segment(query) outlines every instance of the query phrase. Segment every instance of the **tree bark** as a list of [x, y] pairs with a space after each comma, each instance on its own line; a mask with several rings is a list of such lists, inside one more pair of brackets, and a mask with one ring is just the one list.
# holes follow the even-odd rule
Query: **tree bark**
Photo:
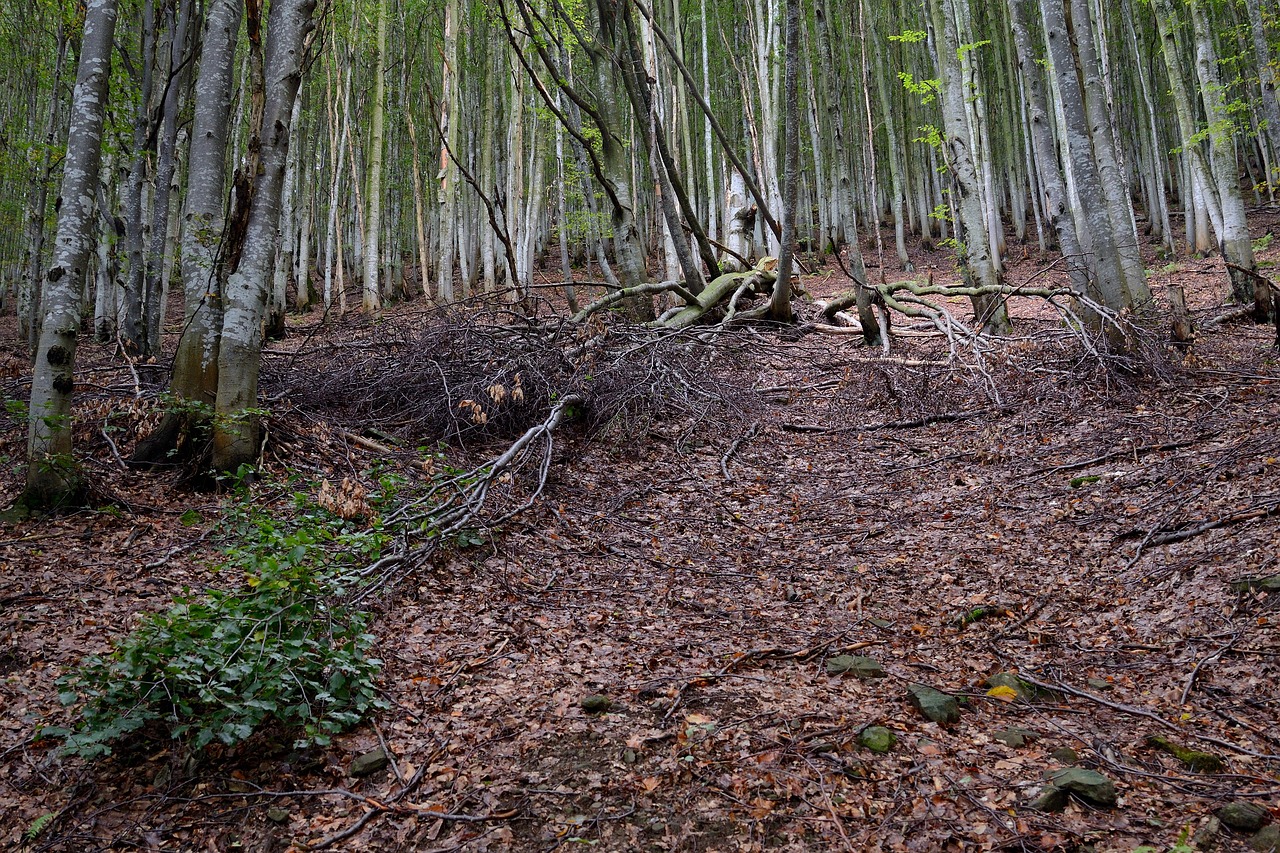
[[218, 470], [234, 471], [258, 458], [259, 419], [251, 410], [256, 404], [267, 278], [277, 246], [279, 210], [290, 135], [290, 119], [300, 83], [315, 0], [277, 0], [270, 9], [265, 60], [266, 99], [258, 133], [262, 164], [249, 217], [248, 230], [238, 266], [227, 281], [221, 344], [218, 359], [219, 380], [215, 408], [213, 463]]
[[375, 313], [382, 309], [379, 284], [380, 232], [383, 210], [382, 177], [385, 142], [385, 81], [388, 19], [387, 4], [390, 0], [377, 0], [376, 56], [372, 96], [368, 186], [366, 197], [369, 212], [365, 218], [366, 230], [363, 299], [363, 307], [366, 312]]
[[784, 97], [785, 109], [782, 202], [783, 219], [778, 270], [769, 308], [769, 319], [781, 322], [792, 322], [790, 279], [794, 263], [793, 252], [796, 232], [797, 180], [799, 168], [799, 140], [798, 71], [800, 0], [786, 0], [785, 33], [785, 64]]
[[74, 384], [74, 365], [80, 322], [80, 296], [94, 238], [94, 201], [102, 152], [102, 135], [111, 64], [112, 47], [117, 16], [117, 0], [88, 0], [76, 82], [73, 95], [53, 261], [44, 286], [39, 342], [33, 371], [29, 415], [26, 488], [22, 501], [29, 506], [51, 506], [76, 497], [82, 488], [80, 475], [72, 458], [72, 428], [71, 407]]
[[[991, 242], [987, 232], [988, 222], [982, 205], [981, 188], [970, 148], [970, 132], [965, 110], [965, 95], [958, 55], [959, 46], [955, 20], [948, 0], [928, 0], [938, 53], [938, 67], [941, 79], [940, 97], [945, 127], [944, 156], [954, 180], [955, 193], [951, 204], [964, 235], [958, 235], [958, 258], [963, 276], [974, 286], [996, 288], [1002, 285], [1002, 278], [991, 255]], [[989, 332], [1004, 333], [1011, 327], [1003, 300], [997, 296], [983, 295], [971, 297], [977, 327]]]

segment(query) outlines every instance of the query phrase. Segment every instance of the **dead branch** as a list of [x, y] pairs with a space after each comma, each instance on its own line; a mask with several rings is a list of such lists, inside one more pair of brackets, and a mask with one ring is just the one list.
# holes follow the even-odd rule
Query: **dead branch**
[[[582, 396], [574, 394], [561, 399], [542, 422], [530, 428], [498, 456], [463, 473], [434, 484], [424, 495], [406, 504], [387, 516], [385, 524], [401, 524], [429, 531], [432, 537], [411, 549], [407, 547], [382, 557], [362, 571], [362, 577], [372, 579], [350, 599], [357, 603], [396, 583], [438, 550], [441, 545], [466, 529], [489, 529], [531, 507], [545, 488], [550, 467], [553, 447], [552, 434], [572, 408], [583, 403]], [[493, 488], [502, 485], [513, 487], [517, 473], [535, 460], [532, 449], [537, 444], [542, 448], [532, 489], [524, 501], [492, 518], [481, 516]]]
[[1280, 755], [1262, 753], [1225, 741], [1195, 732], [1185, 730], [1172, 722], [1151, 711], [1131, 705], [1111, 701], [1068, 685], [1060, 681], [1049, 683], [1037, 679], [1023, 671], [1018, 671], [1018, 678], [1042, 689], [1069, 694], [1124, 713], [1149, 719], [1165, 728], [1185, 734], [1200, 740], [1227, 748], [1238, 753], [1268, 760], [1280, 760]]
[[720, 461], [720, 466], [726, 480], [732, 482], [733, 478], [730, 474], [727, 467], [729, 463], [743, 444], [755, 437], [761, 422], [757, 421], [751, 425], [747, 431], [736, 439], [722, 457]]
[[1250, 510], [1234, 513], [1181, 530], [1171, 531], [1151, 538], [1147, 543], [1151, 545], [1164, 545], [1185, 541], [1207, 532], [1248, 521], [1269, 517], [1280, 513], [1280, 500]]
[[586, 306], [571, 318], [573, 323], [581, 323], [594, 314], [623, 300], [662, 293], [675, 292], [689, 304], [694, 305], [698, 303], [697, 297], [690, 293], [677, 281], [665, 281], [654, 283], [647, 283], [612, 291]]
[[1117, 458], [1126, 458], [1132, 456], [1136, 461], [1139, 455], [1144, 455], [1148, 453], [1178, 449], [1194, 445], [1204, 440], [1207, 436], [1200, 436], [1196, 438], [1182, 441], [1140, 446], [1110, 452], [1088, 459], [1047, 468], [1036, 470], [1035, 474], [1044, 474], [1075, 470], [1088, 467], [1098, 463]]
[[923, 427], [938, 423], [957, 422], [987, 415], [1004, 413], [1005, 409], [983, 409], [966, 412], [934, 414], [917, 419], [842, 427], [824, 427], [819, 425], [783, 423], [781, 427], [784, 431], [823, 434], [833, 434], [851, 432], [866, 432], [889, 429], [910, 429]]

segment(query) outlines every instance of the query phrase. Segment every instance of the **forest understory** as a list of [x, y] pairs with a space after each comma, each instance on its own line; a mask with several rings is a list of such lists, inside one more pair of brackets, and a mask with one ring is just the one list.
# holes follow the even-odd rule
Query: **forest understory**
[[[262, 475], [247, 497], [194, 489], [171, 470], [140, 472], [123, 465], [141, 430], [159, 420], [163, 374], [143, 364], [135, 375], [100, 344], [82, 344], [75, 437], [94, 491], [94, 509], [4, 526], [0, 546], [0, 847], [35, 850], [838, 850], [1111, 850], [1263, 849], [1269, 835], [1233, 829], [1221, 808], [1246, 801], [1280, 822], [1280, 593], [1248, 582], [1280, 574], [1280, 370], [1273, 329], [1241, 320], [1201, 332], [1191, 354], [1135, 377], [1090, 359], [1054, 316], [1029, 301], [1014, 304], [1015, 337], [951, 360], [947, 341], [903, 322], [887, 357], [855, 336], [738, 329], [704, 340], [611, 327], [607, 344], [562, 358], [537, 335], [495, 334], [490, 323], [526, 322], [517, 312], [476, 309], [439, 318], [418, 303], [390, 310], [381, 320], [292, 318], [288, 337], [267, 347], [262, 394], [270, 411]], [[59, 756], [56, 740], [32, 740], [38, 726], [70, 725], [55, 679], [130, 629], [136, 612], [162, 610], [187, 589], [234, 586], [240, 579], [209, 570], [225, 547], [225, 502], [246, 500], [285, 518], [296, 490], [339, 489], [367, 520], [365, 497], [394, 486], [411, 499], [445, 463], [460, 471], [495, 456], [568, 394], [585, 398], [555, 433], [544, 489], [526, 512], [413, 559], [369, 601], [387, 708], [324, 748], [299, 752], [267, 733], [191, 760], [169, 742], [124, 746], [95, 763]], [[1183, 259], [1166, 267], [1146, 252], [1153, 292], [1179, 281], [1197, 323], [1221, 314], [1229, 285], [1220, 259]], [[1102, 773], [1119, 791], [1111, 808], [1078, 797], [1036, 810], [1049, 776], [1072, 766]], [[19, 495], [26, 422], [15, 418], [0, 431], [0, 503]], [[489, 519], [533, 496], [541, 460], [531, 456], [493, 491]], [[958, 722], [930, 722], [907, 696], [920, 683], [959, 698]], [[7, 343], [1, 366], [6, 399], [23, 399], [30, 374], [24, 352]], [[1009, 283], [1033, 280], [1051, 263], [1033, 253], [1010, 264]], [[392, 757], [386, 768], [355, 779], [351, 762], [383, 747]], [[847, 287], [838, 271], [801, 280], [820, 299]], [[949, 275], [946, 256], [916, 253], [916, 267]], [[1254, 215], [1255, 239], [1280, 220], [1267, 210]], [[1170, 744], [1216, 756], [1185, 761]]]

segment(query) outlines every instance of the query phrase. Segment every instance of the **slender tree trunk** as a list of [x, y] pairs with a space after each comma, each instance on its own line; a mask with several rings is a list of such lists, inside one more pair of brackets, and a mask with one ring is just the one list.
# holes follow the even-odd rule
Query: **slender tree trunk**
[[265, 62], [266, 98], [259, 134], [262, 167], [252, 205], [245, 244], [237, 268], [228, 279], [219, 360], [219, 378], [214, 429], [213, 465], [220, 470], [232, 471], [257, 459], [259, 431], [257, 417], [250, 411], [256, 403], [262, 339], [261, 326], [266, 297], [265, 282], [277, 245], [280, 201], [289, 143], [290, 119], [300, 83], [315, 0], [276, 0], [270, 11]]
[[[195, 90], [181, 261], [184, 301], [184, 325], [175, 356], [170, 388], [175, 397], [207, 410], [216, 400], [218, 384], [218, 361], [223, 309], [222, 301], [227, 243], [225, 210], [226, 158], [229, 139], [234, 60], [243, 11], [243, 0], [213, 0], [208, 8]], [[186, 443], [193, 438], [193, 428], [208, 421], [195, 415], [196, 408], [183, 407], [169, 415], [153, 433], [139, 443], [133, 457], [136, 462], [168, 463], [170, 450], [200, 451]]]
[[1051, 223], [1068, 268], [1073, 287], [1077, 293], [1086, 294], [1090, 292], [1089, 264], [1084, 256], [1069, 207], [1067, 188], [1058, 163], [1043, 80], [1037, 59], [1038, 53], [1032, 45], [1027, 12], [1028, 0], [1009, 0], [1010, 16], [1017, 48], [1019, 65], [1023, 75], [1024, 90], [1030, 128], [1029, 133], [1039, 167], [1040, 183], [1044, 208]]
[[[460, 122], [457, 72], [459, 0], [446, 0], [444, 32], [444, 66], [442, 71], [440, 128], [442, 134], [439, 178], [440, 184], [439, 201], [441, 242], [437, 289], [437, 297], [443, 304], [454, 300], [453, 284], [455, 251], [457, 240], [458, 170], [448, 152], [461, 156], [457, 143]], [[520, 120], [517, 114], [512, 116], [512, 128]], [[520, 88], [519, 79], [513, 81], [513, 87]], [[520, 168], [517, 152], [515, 169]], [[519, 200], [508, 198], [510, 204]]]
[[1264, 323], [1270, 319], [1269, 290], [1261, 288], [1262, 298], [1255, 300], [1255, 279], [1252, 274], [1256, 269], [1243, 199], [1240, 190], [1240, 175], [1234, 140], [1235, 123], [1227, 108], [1223, 85], [1218, 70], [1218, 57], [1203, 0], [1190, 0], [1189, 4], [1196, 47], [1196, 69], [1207, 120], [1211, 154], [1211, 169], [1220, 203], [1222, 219], [1222, 230], [1219, 236], [1223, 255], [1232, 266], [1228, 268], [1234, 298], [1239, 304], [1254, 302], [1256, 319]]
[[[1071, 176], [1079, 202], [1080, 213], [1088, 230], [1091, 253], [1088, 257], [1090, 288], [1088, 294], [1093, 300], [1117, 312], [1133, 305], [1125, 280], [1117, 243], [1119, 238], [1109, 209], [1085, 107], [1085, 98], [1067, 28], [1063, 0], [1043, 0], [1041, 8], [1053, 75], [1057, 85], [1058, 107], [1062, 115], [1061, 134], [1064, 138]], [[1112, 345], [1123, 347], [1125, 342], [1120, 330], [1108, 326]]]
[[385, 83], [388, 21], [387, 0], [377, 0], [376, 57], [371, 109], [371, 127], [367, 199], [368, 213], [364, 220], [366, 229], [363, 300], [363, 307], [366, 312], [375, 313], [382, 309], [379, 285], [379, 244], [383, 202], [382, 193], [382, 177], [385, 140]]
[[71, 406], [74, 383], [74, 366], [80, 322], [80, 297], [94, 238], [94, 202], [102, 153], [102, 137], [117, 11], [117, 0], [87, 0], [78, 71], [73, 96], [53, 261], [45, 283], [39, 341], [32, 377], [27, 458], [27, 482], [23, 502], [30, 506], [51, 506], [76, 497], [81, 488], [80, 476], [71, 456], [73, 428]]
[[1150, 304], [1151, 298], [1138, 248], [1138, 241], [1126, 174], [1115, 139], [1112, 116], [1108, 104], [1105, 81], [1102, 76], [1103, 62], [1099, 57], [1093, 34], [1088, 0], [1072, 0], [1073, 24], [1089, 130], [1097, 169], [1102, 185], [1107, 212], [1125, 294], [1125, 307], [1142, 308]]
[[1161, 41], [1162, 51], [1179, 126], [1182, 153], [1189, 175], [1189, 180], [1184, 180], [1181, 193], [1190, 247], [1195, 252], [1208, 250], [1210, 244], [1204, 238], [1203, 218], [1205, 214], [1211, 223], [1220, 223], [1222, 219], [1221, 206], [1212, 190], [1213, 184], [1208, 164], [1197, 136], [1198, 130], [1195, 110], [1187, 85], [1175, 28], [1178, 19], [1170, 0], [1152, 0], [1152, 6]]
[[[991, 243], [987, 232], [988, 222], [982, 203], [982, 191], [970, 147], [971, 134], [966, 115], [963, 79], [958, 56], [959, 46], [955, 19], [950, 8], [950, 0], [928, 0], [936, 43], [941, 84], [940, 96], [945, 128], [944, 153], [955, 187], [951, 205], [963, 234], [958, 252], [962, 275], [975, 287], [996, 288], [1002, 285], [1002, 278], [991, 255]], [[976, 327], [995, 333], [1004, 333], [1010, 326], [1003, 299], [994, 293], [972, 297]]]
[[783, 220], [780, 253], [776, 279], [769, 307], [769, 319], [781, 322], [790, 322], [792, 318], [790, 281], [794, 264], [793, 249], [796, 231], [797, 181], [799, 166], [799, 133], [798, 82], [800, 0], [786, 0], [784, 94], [785, 111], [782, 201]]
[[67, 49], [67, 39], [65, 28], [59, 19], [57, 35], [58, 50], [54, 68], [53, 87], [33, 189], [33, 199], [27, 226], [27, 250], [26, 275], [20, 281], [17, 294], [17, 306], [19, 337], [26, 341], [30, 352], [34, 354], [41, 326], [37, 319], [41, 296], [40, 287], [44, 249], [48, 191], [51, 178], [51, 154], [59, 128], [59, 115], [62, 102], [61, 84]]
[[[1272, 161], [1280, 156], [1280, 100], [1277, 96], [1276, 72], [1262, 17], [1260, 0], [1245, 0], [1261, 93], [1262, 113], [1266, 123], [1265, 135], [1261, 142], [1268, 148]], [[1266, 179], [1268, 185], [1274, 183], [1274, 176], [1268, 173]], [[1276, 12], [1273, 4], [1268, 13], [1275, 16]]]

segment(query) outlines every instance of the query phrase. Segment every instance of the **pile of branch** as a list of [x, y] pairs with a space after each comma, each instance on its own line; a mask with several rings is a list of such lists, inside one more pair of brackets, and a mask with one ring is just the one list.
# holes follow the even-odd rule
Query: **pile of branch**
[[749, 382], [732, 376], [736, 359], [722, 357], [750, 341], [722, 335], [710, 345], [681, 330], [599, 322], [599, 318], [583, 323], [522, 318], [515, 322], [478, 313], [458, 313], [431, 317], [398, 318], [377, 323], [299, 356], [283, 354], [264, 363], [263, 386], [268, 397], [284, 397], [299, 410], [354, 433], [371, 432], [418, 444], [444, 440], [458, 443], [515, 437], [543, 419], [552, 403], [576, 396], [575, 419], [589, 434], [611, 426], [632, 430], [651, 420], [684, 419], [694, 423], [712, 419], [746, 419], [758, 404]]

